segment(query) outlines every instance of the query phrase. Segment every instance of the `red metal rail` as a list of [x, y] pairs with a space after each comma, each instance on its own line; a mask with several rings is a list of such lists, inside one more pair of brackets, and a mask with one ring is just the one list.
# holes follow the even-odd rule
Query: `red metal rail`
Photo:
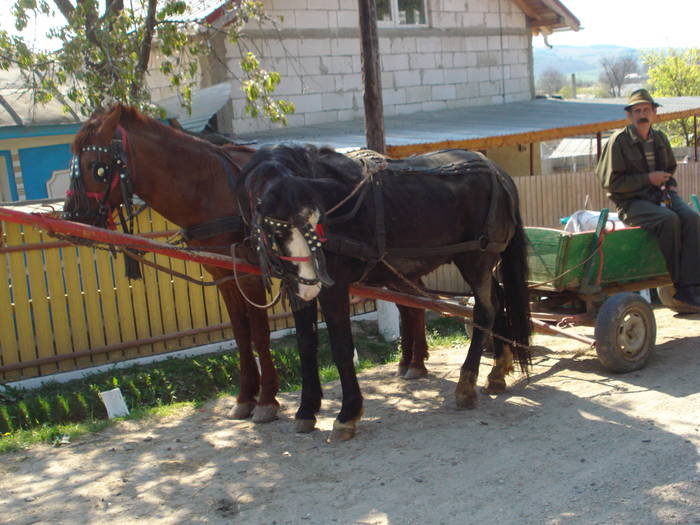
[[[54, 218], [44, 214], [22, 212], [8, 208], [0, 207], [0, 221], [32, 225], [47, 232], [74, 236], [98, 242], [128, 247], [140, 250], [153, 252], [175, 258], [238, 271], [245, 273], [261, 274], [259, 268], [240, 260], [227, 256], [206, 252], [189, 250], [185, 251], [171, 245], [139, 236], [125, 234], [61, 219]], [[444, 300], [423, 298], [407, 294], [361, 285], [352, 285], [349, 290], [352, 294], [370, 299], [379, 299], [410, 307], [428, 309], [442, 314], [468, 318], [473, 318], [473, 308]], [[596, 344], [593, 339], [565, 331], [533, 318], [532, 323], [535, 331], [553, 335], [561, 335], [592, 345]]]

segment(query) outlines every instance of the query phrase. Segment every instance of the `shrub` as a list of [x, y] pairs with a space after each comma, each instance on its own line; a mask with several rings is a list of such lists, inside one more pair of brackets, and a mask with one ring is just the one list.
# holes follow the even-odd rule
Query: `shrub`
[[4, 405], [0, 405], [0, 434], [8, 433], [15, 430], [15, 426], [12, 420], [8, 407]]
[[70, 408], [67, 400], [64, 395], [59, 393], [60, 394], [56, 394], [53, 400], [51, 414], [52, 418], [51, 421], [56, 424], [65, 422], [70, 420]]

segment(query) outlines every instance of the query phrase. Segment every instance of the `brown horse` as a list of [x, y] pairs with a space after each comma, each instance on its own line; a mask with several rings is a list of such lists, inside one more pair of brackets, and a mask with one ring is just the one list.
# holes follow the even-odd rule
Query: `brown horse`
[[[72, 145], [72, 150], [75, 156], [71, 172], [71, 183], [64, 209], [65, 218], [104, 227], [113, 221], [113, 211], [126, 208], [130, 214], [132, 194], [137, 195], [160, 214], [183, 229], [189, 246], [229, 254], [227, 246], [244, 241], [244, 231], [233, 190], [234, 178], [255, 151], [243, 146], [219, 146], [162, 124], [124, 105], [116, 105], [107, 111], [95, 113], [80, 129]], [[240, 391], [233, 417], [239, 419], [253, 417], [254, 422], [267, 422], [276, 419], [279, 406], [276, 397], [279, 387], [278, 376], [271, 356], [268, 318], [266, 310], [250, 305], [240, 292], [258, 304], [265, 303], [265, 291], [258, 277], [249, 275], [236, 280], [229, 280], [218, 285], [229, 314], [240, 357]], [[206, 270], [217, 280], [231, 275], [231, 271], [207, 266]], [[258, 352], [261, 370], [259, 374], [252, 347]], [[242, 245], [237, 255], [250, 258]]]

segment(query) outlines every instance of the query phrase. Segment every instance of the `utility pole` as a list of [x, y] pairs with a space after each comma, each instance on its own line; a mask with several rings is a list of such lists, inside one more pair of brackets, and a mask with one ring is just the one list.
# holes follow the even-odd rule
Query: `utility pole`
[[364, 93], [363, 97], [365, 117], [365, 130], [368, 149], [381, 153], [385, 153], [385, 140], [382, 93], [381, 84], [381, 73], [378, 44], [376, 0], [358, 0], [360, 33], [361, 37], [361, 53]]

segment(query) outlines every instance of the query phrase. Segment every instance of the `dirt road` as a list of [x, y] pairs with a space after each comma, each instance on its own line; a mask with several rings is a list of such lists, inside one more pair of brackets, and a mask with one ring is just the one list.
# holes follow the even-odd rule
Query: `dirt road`
[[[338, 407], [339, 385], [327, 386], [319, 432], [307, 435], [292, 434], [292, 420], [298, 393], [287, 394], [281, 420], [262, 426], [227, 419], [234, 399], [224, 398], [196, 411], [189, 409], [169, 419], [122, 423], [62, 448], [40, 447], [0, 458], [0, 522], [18, 524], [41, 523], [102, 523], [369, 524], [700, 524], [700, 315], [675, 317], [668, 309], [656, 309], [658, 331], [656, 351], [646, 369], [623, 376], [603, 372], [593, 352], [574, 340], [537, 335], [534, 342], [539, 345], [530, 382], [519, 376], [510, 378], [508, 392], [500, 397], [481, 396], [477, 411], [457, 411], [452, 397], [465, 347], [432, 351], [429, 377], [412, 383], [395, 378], [393, 364], [362, 373], [360, 379], [366, 401], [365, 416], [353, 441], [331, 445], [324, 443]], [[491, 359], [484, 359], [480, 379], [485, 379]], [[579, 332], [592, 335], [592, 328], [579, 328]]]

